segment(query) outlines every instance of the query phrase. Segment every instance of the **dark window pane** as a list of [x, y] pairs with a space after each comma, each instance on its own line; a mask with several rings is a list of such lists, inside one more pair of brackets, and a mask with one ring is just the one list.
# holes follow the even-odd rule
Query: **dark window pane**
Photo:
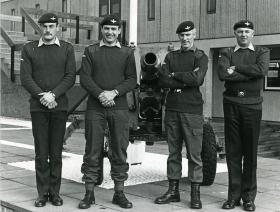
[[216, 13], [216, 0], [207, 0], [207, 13], [210, 13], [208, 14], [212, 13]]
[[150, 21], [155, 20], [155, 0], [148, 0], [148, 20]]

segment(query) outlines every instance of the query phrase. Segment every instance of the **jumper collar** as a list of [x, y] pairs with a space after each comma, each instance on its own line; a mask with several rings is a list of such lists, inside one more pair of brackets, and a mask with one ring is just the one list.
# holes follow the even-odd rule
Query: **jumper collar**
[[111, 47], [116, 47], [121, 48], [121, 46], [119, 42], [120, 41], [115, 42], [114, 44], [110, 45], [106, 43], [102, 40], [101, 40], [99, 45], [100, 47], [104, 46]]
[[195, 52], [196, 48], [194, 44], [191, 48], [187, 49], [183, 49], [181, 46], [180, 51], [181, 52], [191, 51]]
[[242, 47], [237, 44], [235, 47], [234, 52], [235, 52], [240, 49], [249, 49], [253, 51], [255, 51], [255, 49], [252, 43], [250, 43], [248, 47]]
[[55, 45], [53, 44], [60, 46], [60, 42], [58, 38], [56, 36], [53, 42], [51, 43], [45, 43], [42, 38], [42, 36], [39, 40], [38, 47], [41, 47], [43, 45]]

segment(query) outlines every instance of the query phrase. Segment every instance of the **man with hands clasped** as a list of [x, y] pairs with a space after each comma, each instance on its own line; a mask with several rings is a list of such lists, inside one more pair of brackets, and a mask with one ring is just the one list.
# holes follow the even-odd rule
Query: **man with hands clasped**
[[133, 49], [123, 46], [118, 42], [117, 38], [121, 31], [121, 23], [118, 17], [110, 15], [103, 19], [100, 25], [101, 27], [102, 39], [99, 43], [88, 46], [85, 50], [82, 60], [82, 66], [80, 75], [81, 84], [89, 93], [85, 118], [85, 133], [86, 143], [85, 152], [81, 169], [83, 176], [82, 180], [85, 182], [85, 188], [86, 192], [78, 207], [82, 209], [89, 208], [95, 201], [94, 188], [98, 180], [101, 167], [100, 162], [103, 156], [105, 130], [108, 126], [110, 134], [111, 168], [111, 177], [114, 182], [114, 186], [115, 193], [112, 202], [123, 208], [132, 208], [132, 203], [125, 198], [124, 189], [124, 182], [128, 177], [128, 173], [129, 166], [126, 161], [127, 157], [127, 148], [129, 143], [128, 108], [126, 97], [126, 93], [135, 88], [136, 84], [136, 71], [134, 54]]
[[30, 42], [23, 46], [22, 53], [20, 71], [21, 82], [23, 86], [31, 95], [30, 102], [30, 108], [35, 150], [35, 159], [36, 181], [38, 194], [38, 198], [35, 202], [36, 207], [44, 207], [49, 199], [54, 206], [60, 206], [64, 203], [59, 194], [61, 182], [62, 160], [62, 153], [63, 141], [66, 125], [68, 104], [68, 100], [65, 93], [73, 86], [75, 79], [76, 65], [73, 46], [69, 43], [58, 39], [56, 35], [59, 31], [58, 18], [54, 13], [46, 13], [40, 17], [39, 22], [43, 34], [39, 40]]

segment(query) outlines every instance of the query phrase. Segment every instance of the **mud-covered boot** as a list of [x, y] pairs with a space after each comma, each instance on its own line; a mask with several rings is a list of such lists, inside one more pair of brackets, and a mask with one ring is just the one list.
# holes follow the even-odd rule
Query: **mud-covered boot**
[[167, 192], [161, 196], [157, 198], [156, 198], [154, 202], [157, 204], [167, 204], [171, 202], [178, 202], [180, 201], [179, 184], [179, 180], [171, 180], [170, 178], [169, 183], [169, 188]]

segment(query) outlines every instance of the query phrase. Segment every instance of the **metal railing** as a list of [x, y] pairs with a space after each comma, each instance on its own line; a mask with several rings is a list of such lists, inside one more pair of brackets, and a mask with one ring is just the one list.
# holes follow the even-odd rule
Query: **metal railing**
[[4, 39], [11, 49], [11, 69], [10, 78], [12, 82], [15, 82], [15, 71], [14, 67], [15, 61], [15, 51], [21, 51], [22, 47], [25, 44], [21, 43], [17, 43], [13, 42], [13, 41], [4, 29], [5, 28], [0, 27], [1, 33], [2, 38]]
[[[75, 36], [75, 44], [79, 44], [80, 40], [80, 30], [88, 30], [88, 36], [89, 40], [93, 30], [93, 25], [91, 24], [83, 24], [80, 22], [92, 22], [99, 23], [104, 19], [101, 17], [89, 16], [85, 15], [69, 13], [39, 9], [31, 8], [21, 8], [22, 22], [22, 32], [25, 32], [25, 20], [31, 25], [34, 30], [40, 34], [43, 33], [38, 29], [40, 29], [39, 25], [35, 22], [33, 18], [31, 18], [30, 14], [38, 16], [40, 16], [45, 13], [50, 12], [54, 13], [55, 14], [60, 18], [64, 20], [67, 19], [76, 21], [74, 22], [76, 23], [67, 22], [67, 23], [62, 21], [60, 24], [62, 27], [71, 28], [75, 28], [76, 31]], [[124, 45], [126, 41], [125, 31], [126, 33], [126, 21], [122, 20], [122, 37], [121, 41]]]

